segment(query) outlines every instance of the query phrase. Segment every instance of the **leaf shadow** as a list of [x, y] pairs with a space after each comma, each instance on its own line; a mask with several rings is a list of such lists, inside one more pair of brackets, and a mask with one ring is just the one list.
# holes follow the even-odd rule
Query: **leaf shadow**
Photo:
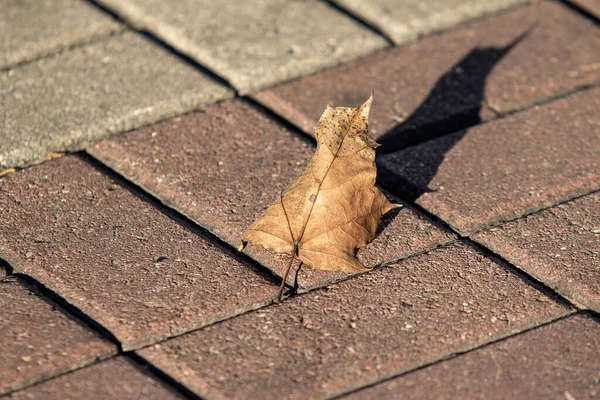
[[437, 143], [435, 153], [428, 153], [418, 165], [414, 165], [414, 160], [406, 160], [394, 158], [394, 168], [410, 170], [412, 182], [392, 173], [384, 173], [378, 177], [378, 182], [400, 194], [405, 201], [414, 202], [423, 194], [429, 192], [428, 184], [436, 174], [446, 155], [466, 134], [469, 128], [482, 122], [481, 116], [485, 106], [485, 88], [487, 78], [497, 63], [532, 32], [533, 26], [518, 36], [510, 43], [502, 47], [485, 47], [472, 49], [458, 62], [448, 69], [446, 73], [440, 77], [426, 98], [408, 117], [381, 136], [377, 141], [382, 145], [377, 149], [378, 161], [385, 155], [398, 152], [409, 147], [452, 133]]

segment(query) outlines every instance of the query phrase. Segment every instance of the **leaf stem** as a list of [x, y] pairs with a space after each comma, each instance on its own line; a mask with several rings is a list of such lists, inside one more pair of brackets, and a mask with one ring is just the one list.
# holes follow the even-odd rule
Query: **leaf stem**
[[282, 300], [283, 292], [285, 288], [285, 284], [290, 271], [297, 254], [297, 246], [296, 244], [294, 250], [291, 254], [290, 261], [287, 268], [282, 280], [279, 290], [278, 296], [277, 298], [277, 302], [281, 302]]

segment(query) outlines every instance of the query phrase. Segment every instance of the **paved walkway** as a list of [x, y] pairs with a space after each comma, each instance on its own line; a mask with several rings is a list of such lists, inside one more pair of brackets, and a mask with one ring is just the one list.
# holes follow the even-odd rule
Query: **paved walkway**
[[[87, 0], [1, 1], [0, 7], [0, 69], [0, 395], [16, 399], [304, 399], [308, 398], [483, 399], [600, 399], [600, 3], [595, 0], [549, 1], [501, 0], [440, 1], [344, 0], [319, 1]], [[374, 88], [371, 130], [382, 146], [378, 149], [379, 185], [403, 208], [388, 215], [378, 238], [358, 254], [374, 271], [354, 276], [302, 268], [297, 274], [297, 286], [282, 304], [273, 303], [287, 260], [252, 245], [242, 255], [235, 251], [244, 230], [300, 171], [314, 151], [312, 128], [326, 105], [358, 106]]]

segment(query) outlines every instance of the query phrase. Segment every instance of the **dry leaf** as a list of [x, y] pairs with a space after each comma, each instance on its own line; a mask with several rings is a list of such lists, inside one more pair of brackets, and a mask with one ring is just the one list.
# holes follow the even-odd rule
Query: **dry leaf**
[[376, 178], [375, 149], [378, 145], [368, 133], [368, 117], [373, 96], [358, 108], [335, 108], [327, 107], [314, 130], [317, 141], [316, 151], [311, 160], [299, 177], [287, 187], [273, 204], [244, 233], [240, 250], [250, 241], [280, 253], [289, 253], [314, 268], [329, 271], [358, 272], [367, 270], [356, 257], [356, 251], [374, 239], [382, 215], [398, 206], [390, 203], [378, 188], [374, 186]]

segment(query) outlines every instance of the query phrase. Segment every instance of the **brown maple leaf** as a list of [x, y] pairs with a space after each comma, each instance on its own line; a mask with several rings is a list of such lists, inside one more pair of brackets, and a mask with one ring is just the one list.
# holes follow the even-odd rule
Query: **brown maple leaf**
[[382, 215], [399, 206], [390, 203], [380, 190], [374, 186], [376, 178], [375, 149], [378, 145], [368, 133], [368, 117], [373, 95], [358, 108], [339, 107], [335, 108], [327, 107], [314, 130], [317, 143], [316, 152], [300, 176], [287, 187], [273, 204], [244, 232], [240, 252], [249, 241], [280, 253], [291, 253], [291, 259], [279, 292], [279, 300], [295, 256], [313, 268], [330, 271], [362, 272], [367, 270], [356, 257], [356, 251], [374, 239]]

